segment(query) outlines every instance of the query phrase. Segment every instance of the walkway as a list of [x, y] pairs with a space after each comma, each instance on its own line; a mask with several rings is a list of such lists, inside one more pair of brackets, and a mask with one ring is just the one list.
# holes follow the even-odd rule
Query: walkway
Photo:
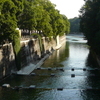
[[34, 69], [39, 67], [43, 64], [44, 60], [48, 58], [49, 56], [49, 55], [48, 53], [45, 57], [36, 64], [32, 64], [32, 63], [18, 71], [17, 72], [18, 75], [29, 75]]

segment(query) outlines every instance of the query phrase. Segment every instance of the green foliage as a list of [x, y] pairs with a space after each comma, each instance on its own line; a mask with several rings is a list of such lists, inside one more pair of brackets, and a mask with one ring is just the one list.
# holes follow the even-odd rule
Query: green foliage
[[21, 59], [20, 54], [20, 47], [21, 49], [20, 44], [20, 40], [19, 31], [17, 30], [15, 30], [13, 34], [10, 34], [10, 39], [14, 42], [12, 42], [15, 56], [15, 60], [17, 69], [20, 70], [21, 66], [21, 61], [20, 57]]
[[33, 30], [42, 31], [42, 34], [47, 37], [53, 36], [56, 37], [59, 33], [59, 35], [63, 35], [65, 32], [66, 34], [69, 33], [69, 26], [70, 28], [69, 23], [67, 17], [65, 17], [59, 13], [59, 11], [55, 9], [55, 5], [53, 4], [48, 0], [25, 0], [24, 3], [24, 7], [22, 15], [20, 16], [19, 27], [22, 29], [26, 29], [30, 31]]
[[22, 15], [19, 17], [19, 27], [22, 29], [33, 30], [37, 23], [36, 20], [36, 13], [34, 12], [36, 12], [32, 6], [31, 7], [31, 3], [26, 0], [24, 3], [24, 6], [26, 7], [24, 7]]
[[77, 17], [73, 17], [75, 18], [69, 19], [70, 25], [70, 32], [72, 33], [76, 32], [79, 33], [80, 21], [81, 20]]
[[23, 4], [23, 0], [13, 0], [11, 1], [15, 4], [16, 8], [16, 13], [17, 11], [16, 16], [18, 18], [20, 16], [24, 8]]
[[42, 30], [42, 35], [40, 33], [38, 36], [40, 43], [40, 47], [41, 51], [43, 50], [42, 45], [41, 36], [51, 37], [52, 36], [56, 37], [58, 35], [63, 35], [64, 33], [68, 34], [69, 33], [69, 29], [70, 25], [68, 20], [66, 16], [65, 15], [61, 15], [58, 10], [55, 9], [55, 5], [53, 4], [48, 0], [0, 0], [0, 41], [6, 40], [7, 39], [11, 42], [13, 43], [14, 49], [16, 60], [16, 64], [19, 70], [20, 68], [20, 41], [19, 36], [15, 30], [18, 26], [21, 29], [26, 30], [26, 29], [30, 31], [35, 30], [39, 31], [39, 34]]
[[20, 58], [20, 38], [18, 33], [19, 32], [15, 30], [17, 26], [17, 18], [16, 14], [19, 12], [18, 8], [15, 4], [15, 2], [12, 2], [15, 0], [1, 0], [0, 3], [0, 13], [1, 11], [0, 18], [0, 34], [1, 32], [0, 37], [2, 39], [1, 41], [8, 39], [9, 41], [13, 43], [13, 46], [15, 55], [15, 59], [16, 65], [19, 71], [20, 67], [20, 61], [21, 63]]
[[70, 23], [66, 16], [64, 15], [62, 15], [63, 19], [64, 26], [65, 30], [65, 32], [67, 35], [70, 31]]
[[0, 4], [2, 4], [0, 8], [1, 8], [0, 22], [0, 33], [2, 33], [6, 39], [7, 38], [8, 38], [10, 34], [14, 31], [17, 26], [17, 22], [15, 14], [16, 14], [16, 7], [12, 1], [10, 0], [6, 0], [2, 1], [4, 2], [0, 1]]
[[80, 24], [81, 30], [84, 34], [88, 40], [88, 44], [99, 54], [100, 54], [99, 51], [100, 53], [100, 0], [86, 0], [85, 3], [85, 5], [81, 8], [80, 13], [81, 13], [80, 17], [81, 21]]
[[69, 33], [69, 28], [70, 26], [68, 20], [66, 16], [60, 14], [58, 10], [55, 9], [55, 5], [53, 4], [48, 0], [1, 0], [0, 3], [0, 32], [5, 38], [9, 38], [9, 35], [13, 33], [16, 27], [18, 27], [22, 29], [26, 29], [30, 31], [33, 30], [42, 31], [42, 33], [44, 36], [48, 36], [48, 37], [52, 36], [56, 37], [59, 33], [59, 35], [63, 35], [65, 33]]

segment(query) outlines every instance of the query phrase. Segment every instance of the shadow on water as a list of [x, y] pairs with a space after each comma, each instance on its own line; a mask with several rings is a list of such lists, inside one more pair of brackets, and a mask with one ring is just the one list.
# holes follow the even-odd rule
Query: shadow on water
[[81, 91], [81, 95], [83, 99], [84, 100], [100, 100], [100, 72], [99, 68], [98, 70], [99, 66], [96, 61], [95, 58], [94, 58], [92, 53], [91, 52], [90, 50], [88, 56], [89, 57], [87, 57], [85, 65], [86, 65], [86, 68], [90, 69], [88, 70], [88, 74], [91, 74], [93, 76], [87, 76], [85, 80], [87, 83], [89, 87], [86, 89]]
[[86, 61], [86, 66], [89, 67], [94, 68], [98, 68], [99, 66], [97, 62], [93, 56], [92, 52], [90, 50]]

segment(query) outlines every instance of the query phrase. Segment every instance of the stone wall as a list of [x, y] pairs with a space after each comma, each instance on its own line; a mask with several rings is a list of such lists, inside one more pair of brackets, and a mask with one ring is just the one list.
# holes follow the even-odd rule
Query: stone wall
[[13, 70], [16, 70], [15, 63], [15, 58], [12, 46], [11, 42], [10, 44], [4, 44], [0, 49], [0, 80], [2, 77], [9, 76], [7, 75], [11, 74], [12, 69]]
[[[56, 39], [55, 39], [52, 37], [51, 39], [43, 37], [42, 40], [42, 51], [41, 53], [39, 39], [35, 39], [25, 40], [21, 41], [21, 68], [26, 66], [30, 63], [34, 63], [35, 64], [41, 59], [48, 53], [55, 49], [56, 49]], [[11, 43], [9, 44], [4, 44], [0, 49], [0, 79], [11, 74], [12, 71], [16, 71], [17, 69], [16, 65], [15, 64], [15, 58], [12, 45]], [[63, 36], [59, 38], [59, 42], [62, 43], [65, 41], [66, 41], [66, 36]]]
[[35, 64], [36, 62], [37, 64], [38, 60], [42, 59], [46, 54], [47, 53], [52, 52], [50, 51], [54, 49], [56, 45], [56, 41], [52, 38], [50, 41], [49, 38], [44, 38], [43, 36], [42, 41], [42, 43], [41, 41], [43, 50], [41, 53], [39, 41], [38, 39], [33, 39], [25, 41], [21, 41], [21, 67], [24, 67], [30, 63], [30, 62]]

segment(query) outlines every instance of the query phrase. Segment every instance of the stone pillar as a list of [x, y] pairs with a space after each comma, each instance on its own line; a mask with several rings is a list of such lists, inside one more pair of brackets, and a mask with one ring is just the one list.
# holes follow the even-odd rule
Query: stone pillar
[[59, 55], [60, 57], [59, 53], [59, 50], [57, 50], [57, 61], [59, 61]]
[[45, 54], [46, 52], [46, 48], [45, 37], [42, 37], [43, 41], [44, 51]]
[[59, 36], [58, 34], [56, 38], [57, 40], [57, 46], [59, 46]]
[[21, 38], [21, 30], [19, 30], [19, 35]]
[[59, 35], [57, 35], [56, 40], [57, 42], [56, 49], [59, 49], [61, 46], [59, 39]]

